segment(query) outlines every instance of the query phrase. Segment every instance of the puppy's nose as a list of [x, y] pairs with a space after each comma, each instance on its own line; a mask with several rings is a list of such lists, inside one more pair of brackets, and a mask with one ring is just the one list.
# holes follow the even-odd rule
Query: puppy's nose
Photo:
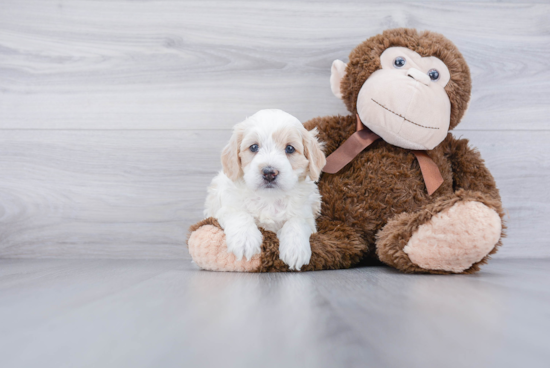
[[275, 169], [271, 167], [266, 167], [262, 169], [263, 179], [268, 182], [273, 182], [276, 178], [279, 172]]

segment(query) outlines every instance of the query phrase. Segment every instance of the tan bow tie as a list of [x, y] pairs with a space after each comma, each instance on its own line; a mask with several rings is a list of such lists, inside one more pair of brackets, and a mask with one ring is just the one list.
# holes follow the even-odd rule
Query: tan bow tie
[[[359, 115], [357, 115], [357, 123], [356, 132], [349, 137], [343, 144], [330, 155], [326, 159], [326, 164], [323, 171], [329, 174], [334, 174], [341, 170], [346, 165], [350, 162], [361, 152], [367, 147], [377, 140], [382, 138], [365, 126], [360, 119]], [[420, 167], [427, 190], [429, 195], [432, 195], [441, 185], [444, 181], [437, 166], [424, 150], [411, 150], [417, 159]]]

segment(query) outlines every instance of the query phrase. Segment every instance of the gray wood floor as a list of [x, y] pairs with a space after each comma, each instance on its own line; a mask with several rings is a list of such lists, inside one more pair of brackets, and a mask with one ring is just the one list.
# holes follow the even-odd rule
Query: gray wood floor
[[547, 367], [550, 359], [550, 260], [494, 260], [477, 275], [456, 276], [403, 275], [389, 268], [376, 267], [298, 274], [231, 274], [200, 271], [188, 262], [160, 260], [19, 260], [0, 260], [0, 355], [3, 367], [103, 367], [377, 367], [496, 367]]

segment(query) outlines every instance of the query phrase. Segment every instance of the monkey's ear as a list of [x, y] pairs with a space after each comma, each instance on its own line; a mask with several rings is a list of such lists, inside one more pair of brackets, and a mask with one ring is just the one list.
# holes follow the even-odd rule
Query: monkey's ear
[[346, 74], [346, 66], [348, 65], [340, 60], [335, 60], [332, 64], [330, 81], [331, 89], [334, 95], [342, 100], [341, 83], [342, 79]]

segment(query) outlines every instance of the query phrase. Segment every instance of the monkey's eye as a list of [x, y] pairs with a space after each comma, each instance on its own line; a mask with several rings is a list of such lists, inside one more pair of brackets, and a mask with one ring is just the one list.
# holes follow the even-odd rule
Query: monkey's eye
[[293, 146], [289, 145], [287, 145], [285, 149], [285, 151], [287, 154], [291, 154], [295, 152], [295, 148]]
[[249, 148], [251, 152], [257, 152], [259, 148], [260, 147], [256, 144], [254, 144], [249, 147]]
[[432, 81], [437, 81], [439, 78], [439, 73], [436, 69], [432, 69], [428, 71], [428, 75]]
[[400, 56], [399, 56], [394, 59], [394, 66], [397, 68], [402, 68], [406, 63], [406, 59]]

